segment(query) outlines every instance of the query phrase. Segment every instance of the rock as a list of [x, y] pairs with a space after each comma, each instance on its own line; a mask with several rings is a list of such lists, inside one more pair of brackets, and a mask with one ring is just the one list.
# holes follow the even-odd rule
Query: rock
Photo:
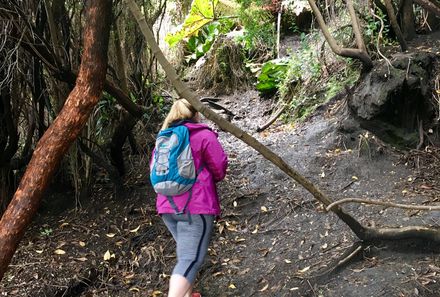
[[420, 122], [425, 123], [431, 122], [435, 114], [434, 106], [430, 103], [431, 95], [429, 83], [436, 57], [433, 53], [424, 52], [416, 53], [401, 53], [394, 55], [391, 60], [391, 66], [384, 61], [373, 68], [357, 86], [348, 102], [350, 108], [358, 118], [361, 127], [372, 132], [384, 141], [400, 147], [415, 147], [419, 141], [418, 137]]

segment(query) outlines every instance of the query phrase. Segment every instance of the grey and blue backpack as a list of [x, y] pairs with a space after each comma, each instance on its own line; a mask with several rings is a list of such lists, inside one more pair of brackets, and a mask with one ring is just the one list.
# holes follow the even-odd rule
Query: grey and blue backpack
[[[196, 181], [198, 173], [196, 171], [189, 141], [189, 129], [183, 125], [177, 125], [161, 131], [158, 135], [156, 140], [154, 153], [150, 168], [150, 179], [155, 192], [166, 196], [171, 205], [177, 214], [181, 214], [185, 212], [192, 194], [191, 188]], [[179, 211], [173, 200], [172, 196], [180, 195], [189, 191], [188, 199], [183, 209]]]

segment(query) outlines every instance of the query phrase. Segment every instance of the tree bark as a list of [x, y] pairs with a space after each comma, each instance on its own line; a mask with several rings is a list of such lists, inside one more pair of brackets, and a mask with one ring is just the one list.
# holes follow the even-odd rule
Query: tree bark
[[87, 21], [84, 33], [84, 49], [78, 77], [76, 84], [59, 115], [45, 133], [38, 143], [31, 160], [15, 194], [0, 222], [0, 279], [2, 278], [24, 233], [39, 205], [43, 194], [62, 158], [72, 143], [76, 139], [101, 95], [103, 89], [107, 64], [107, 54], [110, 26], [112, 2], [107, 0], [88, 0], [86, 4]]
[[123, 155], [123, 146], [128, 137], [130, 133], [133, 129], [137, 122], [137, 119], [127, 112], [123, 111], [120, 117], [120, 120], [112, 136], [110, 144], [109, 142], [111, 161], [112, 159], [112, 164], [116, 167], [120, 175], [121, 176], [125, 175], [126, 171], [125, 172], [125, 167]]
[[415, 18], [413, 8], [413, 0], [402, 0], [401, 19], [401, 26], [403, 35], [406, 40], [412, 40], [415, 36], [416, 35], [415, 26], [414, 21], [415, 23]]
[[[127, 138], [136, 124], [138, 118], [133, 117], [132, 115], [124, 110], [121, 110], [119, 116], [119, 121], [114, 131], [109, 144], [110, 150], [110, 155], [112, 160], [112, 164], [116, 167], [119, 174], [121, 176], [125, 175], [125, 167], [123, 155], [123, 147]], [[126, 61], [122, 47], [122, 41], [119, 32], [118, 21], [114, 21], [114, 47], [116, 58], [116, 67], [119, 84], [124, 93], [129, 94], [128, 81], [126, 73]]]
[[387, 12], [390, 22], [391, 25], [395, 33], [401, 48], [401, 51], [404, 52], [407, 50], [407, 44], [405, 40], [398, 24], [396, 16], [394, 10], [393, 5], [391, 0], [384, 0]]
[[351, 20], [351, 22], [356, 41], [357, 46], [360, 51], [368, 55], [367, 50], [365, 45], [360, 27], [359, 21], [356, 14], [352, 0], [346, 0], [346, 3]]
[[314, 0], [308, 0], [309, 4], [310, 5], [320, 27], [331, 49], [338, 55], [345, 57], [349, 57], [357, 59], [361, 61], [366, 69], [371, 69], [373, 65], [372, 61], [365, 48], [361, 35], [356, 15], [355, 15], [352, 2], [348, 0], [347, 4], [352, 22], [353, 27], [353, 31], [355, 35], [358, 47], [357, 49], [351, 48], [343, 48], [338, 45], [337, 42], [330, 33], [320, 12]]

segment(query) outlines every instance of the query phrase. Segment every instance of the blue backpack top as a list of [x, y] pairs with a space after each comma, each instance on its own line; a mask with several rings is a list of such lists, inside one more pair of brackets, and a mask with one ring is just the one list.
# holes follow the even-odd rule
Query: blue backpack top
[[169, 197], [179, 195], [189, 191], [195, 182], [197, 177], [189, 140], [189, 129], [182, 124], [177, 126], [173, 126], [160, 132], [157, 137], [155, 146], [155, 150], [150, 170], [150, 179], [155, 192]]

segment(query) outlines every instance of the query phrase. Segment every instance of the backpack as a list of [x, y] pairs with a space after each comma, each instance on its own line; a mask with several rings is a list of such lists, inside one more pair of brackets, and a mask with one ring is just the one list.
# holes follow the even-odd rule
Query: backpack
[[[150, 168], [150, 179], [156, 193], [167, 196], [169, 202], [177, 214], [181, 214], [185, 212], [187, 206], [192, 194], [191, 188], [196, 181], [199, 172], [196, 172], [189, 140], [189, 129], [183, 125], [177, 125], [161, 131], [158, 135], [156, 140], [154, 152]], [[172, 196], [180, 195], [189, 191], [189, 196], [184, 208], [180, 212], [172, 199]]]

